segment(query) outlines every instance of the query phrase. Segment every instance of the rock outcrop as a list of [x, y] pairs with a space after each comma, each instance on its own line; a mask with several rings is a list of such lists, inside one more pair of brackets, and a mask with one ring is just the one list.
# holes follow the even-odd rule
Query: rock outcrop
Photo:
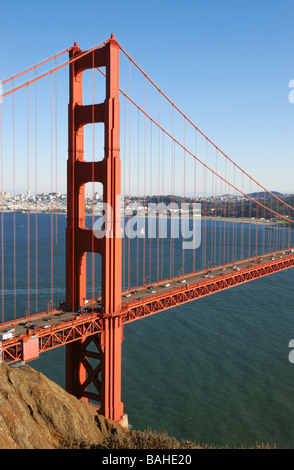
[[41, 373], [36, 371], [27, 365], [16, 368], [0, 362], [0, 449], [49, 449], [79, 447], [85, 446], [87, 447], [99, 445], [113, 433], [125, 434], [131, 432], [118, 424], [99, 415], [93, 407], [69, 394], [59, 386], [47, 378]]

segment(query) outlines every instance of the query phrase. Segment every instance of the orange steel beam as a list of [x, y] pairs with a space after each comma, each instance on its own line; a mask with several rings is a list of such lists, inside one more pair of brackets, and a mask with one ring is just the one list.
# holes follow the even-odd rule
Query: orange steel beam
[[[120, 322], [124, 325], [131, 322], [151, 315], [221, 291], [230, 288], [240, 285], [289, 268], [294, 267], [294, 255], [264, 263], [210, 279], [206, 279], [198, 283], [191, 284], [167, 291], [132, 302], [122, 307], [118, 315], [109, 315], [113, 323]], [[39, 347], [39, 353], [45, 352], [49, 350], [83, 340], [85, 351], [90, 340], [94, 341], [97, 345], [97, 353], [86, 352], [85, 356], [98, 358], [106, 344], [102, 342], [97, 343], [98, 333], [101, 337], [106, 332], [105, 321], [105, 315], [89, 313], [76, 319], [59, 323], [47, 329], [43, 329], [38, 331]], [[28, 339], [27, 334], [19, 337], [15, 337], [2, 343], [2, 360], [8, 362], [23, 361], [23, 341]], [[107, 333], [106, 341], [111, 340], [111, 334]], [[115, 348], [119, 347], [119, 340], [117, 344], [113, 343]], [[100, 368], [95, 371], [101, 370], [102, 364], [100, 364]], [[95, 370], [91, 372], [94, 377]], [[33, 331], [30, 335], [36, 335]], [[109, 361], [107, 356], [104, 360]]]
[[[66, 389], [74, 395], [87, 401], [89, 397], [100, 403], [100, 411], [105, 417], [118, 421], [123, 417], [123, 405], [120, 398], [121, 390], [121, 357], [122, 323], [112, 316], [116, 316], [121, 309], [121, 265], [122, 251], [120, 209], [121, 185], [120, 141], [119, 71], [119, 45], [112, 36], [104, 47], [87, 53], [83, 52], [75, 45], [70, 52], [70, 87], [69, 120], [69, 140], [67, 194], [66, 264], [66, 302], [68, 310], [75, 311], [78, 307], [83, 305], [86, 298], [86, 252], [99, 252], [102, 258], [102, 299], [103, 325], [99, 337], [93, 337], [92, 341], [97, 350], [96, 356], [100, 358], [100, 366], [95, 368], [95, 374], [89, 366], [87, 346], [90, 340], [84, 338], [66, 345]], [[106, 213], [106, 232], [112, 235], [99, 239], [95, 238], [93, 232], [85, 227], [85, 183], [93, 181], [103, 183], [103, 200], [112, 210], [112, 214]], [[83, 70], [106, 66], [106, 100], [102, 103], [83, 107], [82, 84]], [[104, 122], [105, 151], [103, 160], [98, 162], [84, 162], [84, 125], [95, 122]], [[93, 395], [88, 390], [90, 383], [96, 387], [97, 393]]]

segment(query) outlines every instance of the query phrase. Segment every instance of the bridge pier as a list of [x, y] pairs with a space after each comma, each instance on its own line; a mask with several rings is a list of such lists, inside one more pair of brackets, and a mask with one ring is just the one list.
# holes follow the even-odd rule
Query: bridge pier
[[124, 414], [123, 405], [121, 401], [121, 345], [123, 337], [123, 329], [120, 317], [110, 317], [105, 320], [105, 324], [103, 333], [86, 337], [84, 340], [77, 341], [66, 345], [66, 390], [78, 398], [95, 405], [101, 414], [106, 417], [120, 423], [127, 428], [128, 424], [128, 419], [126, 414]]

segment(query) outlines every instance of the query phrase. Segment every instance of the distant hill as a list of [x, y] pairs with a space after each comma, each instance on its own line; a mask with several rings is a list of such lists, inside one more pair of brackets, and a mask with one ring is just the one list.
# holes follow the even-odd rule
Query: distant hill
[[[252, 197], [254, 199], [261, 199], [268, 198], [268, 200], [271, 196], [268, 192], [264, 191], [259, 191], [261, 192], [253, 192], [248, 194], [248, 196]], [[279, 192], [275, 191], [271, 191], [272, 194], [277, 197], [281, 199], [285, 198], [286, 196], [283, 194]]]

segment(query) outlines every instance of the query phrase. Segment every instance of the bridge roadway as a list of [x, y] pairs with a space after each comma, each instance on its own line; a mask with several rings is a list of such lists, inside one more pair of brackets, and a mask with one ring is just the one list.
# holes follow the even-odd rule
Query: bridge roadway
[[[199, 271], [195, 273], [178, 276], [167, 280], [141, 286], [122, 293], [122, 307], [119, 313], [124, 323], [155, 313], [219, 291], [294, 266], [294, 248], [285, 250], [232, 263]], [[101, 299], [86, 301], [84, 307], [74, 312], [66, 311], [61, 308], [55, 309], [4, 323], [0, 328], [0, 359], [10, 362], [22, 360], [22, 344], [30, 338], [38, 336], [39, 341], [39, 353], [92, 334], [101, 332], [103, 328], [103, 318], [101, 310]]]

